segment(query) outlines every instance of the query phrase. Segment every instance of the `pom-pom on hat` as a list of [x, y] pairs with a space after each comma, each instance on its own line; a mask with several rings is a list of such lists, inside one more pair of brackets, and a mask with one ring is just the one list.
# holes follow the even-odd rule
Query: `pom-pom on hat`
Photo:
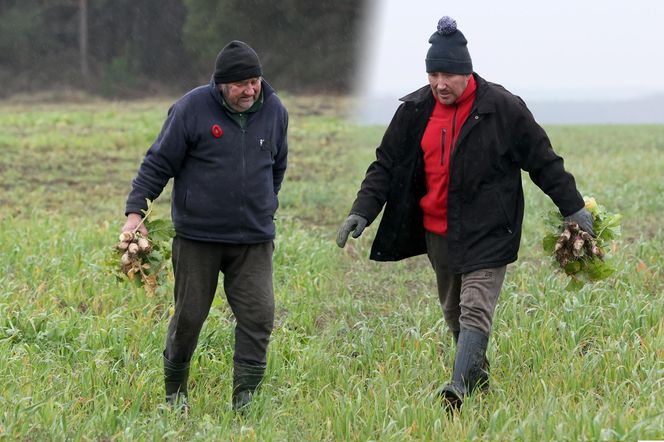
[[250, 46], [241, 41], [233, 40], [224, 47], [219, 53], [216, 59], [214, 77], [215, 83], [229, 83], [241, 81], [251, 78], [262, 76], [262, 68], [257, 54]]
[[425, 60], [427, 73], [440, 72], [465, 75], [473, 73], [472, 61], [467, 48], [467, 40], [461, 31], [457, 29], [457, 24], [455, 20], [450, 17], [446, 16], [440, 19], [438, 23], [437, 30], [429, 39], [430, 46]]

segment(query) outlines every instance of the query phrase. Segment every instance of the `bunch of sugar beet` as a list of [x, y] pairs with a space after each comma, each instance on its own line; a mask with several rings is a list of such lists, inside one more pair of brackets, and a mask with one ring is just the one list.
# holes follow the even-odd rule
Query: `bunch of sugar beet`
[[565, 222], [563, 230], [555, 244], [554, 248], [555, 258], [561, 268], [565, 269], [570, 262], [577, 261], [587, 258], [591, 259], [598, 258], [601, 260], [604, 258], [604, 253], [590, 234], [580, 229], [578, 224], [574, 222]]

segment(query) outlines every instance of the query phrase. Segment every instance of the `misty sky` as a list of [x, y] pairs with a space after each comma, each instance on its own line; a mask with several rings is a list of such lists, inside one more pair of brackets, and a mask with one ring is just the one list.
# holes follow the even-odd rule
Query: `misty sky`
[[424, 62], [429, 37], [435, 30], [438, 19], [445, 14], [453, 17], [468, 40], [475, 71], [486, 79], [503, 85], [526, 99], [551, 100], [623, 99], [664, 92], [664, 0], [562, 0], [543, 2], [520, 0], [491, 1], [487, 0], [460, 1], [424, 0], [374, 0], [375, 7], [365, 28], [362, 78], [357, 93], [362, 96], [398, 97], [427, 83]]

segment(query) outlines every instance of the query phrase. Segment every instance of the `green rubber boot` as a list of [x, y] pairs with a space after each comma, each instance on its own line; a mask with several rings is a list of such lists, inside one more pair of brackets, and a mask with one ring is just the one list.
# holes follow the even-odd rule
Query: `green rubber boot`
[[189, 362], [183, 363], [178, 363], [168, 360], [164, 354], [163, 358], [166, 400], [167, 404], [174, 409], [178, 409], [185, 414], [189, 412], [189, 406], [187, 398], [187, 383], [189, 372]]
[[232, 403], [232, 407], [234, 411], [241, 411], [249, 405], [264, 375], [266, 367], [265, 365], [254, 365], [235, 361], [234, 365]]

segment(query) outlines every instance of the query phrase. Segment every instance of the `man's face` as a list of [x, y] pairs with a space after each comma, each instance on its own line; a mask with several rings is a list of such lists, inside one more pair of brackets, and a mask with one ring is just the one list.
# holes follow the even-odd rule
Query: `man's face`
[[428, 77], [430, 85], [435, 97], [443, 104], [448, 105], [454, 104], [464, 92], [469, 82], [470, 74], [468, 75], [450, 74], [442, 72], [434, 72], [428, 74]]
[[261, 80], [259, 76], [252, 78], [237, 82], [220, 84], [220, 89], [228, 105], [236, 111], [243, 112], [249, 109], [260, 96], [261, 88]]

